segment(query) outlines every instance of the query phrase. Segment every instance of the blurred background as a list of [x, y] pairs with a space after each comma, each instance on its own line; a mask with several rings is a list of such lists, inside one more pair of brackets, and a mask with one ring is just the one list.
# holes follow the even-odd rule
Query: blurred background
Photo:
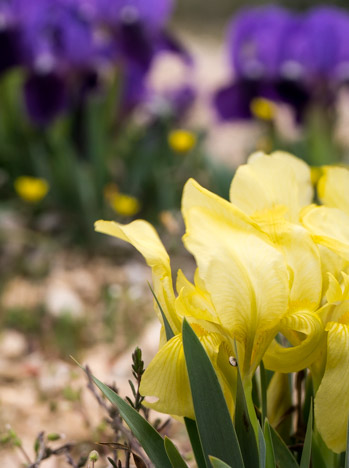
[[[195, 265], [180, 244], [183, 226], [179, 209], [183, 185], [190, 176], [207, 188], [227, 198], [234, 170], [256, 151], [288, 150], [310, 164], [315, 181], [322, 165], [349, 163], [349, 15], [343, 2], [283, 1], [273, 3], [257, 1], [141, 0], [0, 0], [0, 454], [4, 466], [28, 466], [35, 458], [35, 440], [40, 431], [62, 433], [75, 442], [73, 455], [77, 460], [99, 440], [113, 440], [113, 433], [87, 395], [86, 384], [69, 355], [89, 363], [99, 378], [116, 382], [122, 395], [131, 391], [127, 381], [131, 374], [131, 352], [137, 344], [143, 348], [146, 365], [157, 350], [159, 327], [154, 321], [151, 293], [146, 283], [152, 278], [142, 258], [129, 246], [94, 232], [93, 223], [100, 218], [126, 223], [142, 217], [155, 225], [171, 255], [173, 271], [180, 267], [191, 276]], [[42, 466], [67, 466], [64, 457], [54, 456]]]

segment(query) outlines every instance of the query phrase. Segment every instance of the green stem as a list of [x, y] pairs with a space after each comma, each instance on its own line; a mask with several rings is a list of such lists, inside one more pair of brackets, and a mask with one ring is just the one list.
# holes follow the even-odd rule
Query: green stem
[[250, 377], [248, 380], [246, 379], [243, 384], [244, 388], [245, 395], [247, 407], [251, 423], [253, 427], [255, 434], [256, 440], [258, 441], [259, 434], [258, 432], [258, 428], [259, 424], [255, 409], [253, 400], [252, 395], [252, 380]]

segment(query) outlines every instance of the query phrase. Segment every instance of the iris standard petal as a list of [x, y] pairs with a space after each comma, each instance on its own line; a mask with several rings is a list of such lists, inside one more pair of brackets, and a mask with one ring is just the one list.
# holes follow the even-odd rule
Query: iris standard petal
[[[250, 223], [248, 217], [224, 200], [207, 191], [194, 182], [190, 180], [186, 185], [183, 197], [182, 208], [186, 226], [186, 233], [183, 240], [188, 250], [194, 255], [203, 281], [223, 325], [238, 342], [243, 343], [245, 364], [243, 372], [248, 373], [254, 340], [257, 334], [273, 329], [287, 309], [289, 291], [287, 269], [282, 254], [268, 242], [267, 237]], [[259, 338], [264, 348], [269, 344]]]
[[311, 238], [310, 234], [301, 226], [296, 224], [285, 222], [283, 223], [279, 222], [269, 234], [274, 245], [283, 253], [288, 270], [290, 291], [289, 300], [289, 306], [291, 310], [305, 310], [314, 311], [319, 305], [322, 295], [322, 274], [319, 250]]
[[280, 209], [280, 214], [292, 221], [298, 221], [300, 209], [311, 202], [313, 194], [310, 175], [310, 169], [304, 162], [293, 156], [287, 153], [280, 152], [276, 152], [269, 155], [258, 152], [249, 157], [248, 164], [239, 167], [233, 179], [230, 189], [230, 201], [249, 215], [258, 215], [262, 216], [266, 211]]

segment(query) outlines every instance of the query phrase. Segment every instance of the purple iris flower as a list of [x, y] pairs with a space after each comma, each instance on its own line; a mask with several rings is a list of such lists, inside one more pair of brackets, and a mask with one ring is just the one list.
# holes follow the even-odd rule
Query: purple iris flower
[[261, 7], [249, 10], [243, 10], [232, 23], [228, 32], [228, 37], [229, 57], [236, 76], [240, 78], [254, 79], [275, 77], [279, 70], [280, 48], [280, 44], [284, 43], [286, 37], [294, 19], [292, 15], [285, 10], [274, 6], [270, 6], [263, 8]]
[[292, 14], [284, 9], [276, 7], [266, 7], [242, 11], [231, 24], [228, 35], [229, 55], [233, 73], [232, 81], [216, 93], [214, 100], [218, 115], [223, 119], [246, 119], [251, 118], [250, 104], [255, 97], [263, 97], [288, 104], [293, 107], [296, 119], [301, 121], [308, 105], [313, 100], [320, 100], [327, 105], [333, 102], [333, 90], [339, 83], [349, 79], [349, 16], [344, 10], [326, 7], [316, 8], [303, 15]]
[[93, 76], [96, 82], [102, 65], [111, 68], [118, 67], [125, 79], [123, 102], [125, 109], [130, 109], [146, 96], [145, 80], [154, 58], [159, 52], [166, 50], [177, 54], [189, 63], [191, 58], [182, 46], [164, 29], [173, 7], [173, 0], [12, 0], [0, 0], [0, 73], [16, 65], [22, 65], [27, 75], [24, 90], [25, 103], [30, 117], [39, 124], [48, 123], [71, 104], [70, 99], [82, 98], [87, 92], [95, 87], [86, 86], [86, 76]]
[[20, 64], [22, 59], [21, 42], [21, 32], [16, 23], [11, 6], [8, 2], [3, 0], [0, 4], [0, 74]]
[[51, 121], [66, 108], [67, 102], [67, 88], [65, 80], [57, 74], [52, 72], [44, 74], [31, 74], [28, 78], [24, 86], [24, 92], [25, 100], [28, 112], [33, 121], [40, 125], [44, 125]]

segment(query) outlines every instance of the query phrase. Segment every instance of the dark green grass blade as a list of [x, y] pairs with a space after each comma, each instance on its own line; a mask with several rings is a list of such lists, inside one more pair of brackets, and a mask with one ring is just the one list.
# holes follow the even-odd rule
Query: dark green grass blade
[[166, 336], [167, 341], [168, 341], [175, 336], [173, 332], [165, 314], [164, 313], [160, 303], [157, 298], [157, 297], [150, 284], [151, 283], [148, 283], [149, 287], [158, 306], [162, 316], [164, 324]]
[[274, 450], [276, 464], [278, 468], [300, 468], [295, 458], [286, 445], [275, 430], [270, 426], [271, 437], [272, 439]]
[[196, 335], [186, 320], [183, 321], [183, 345], [193, 401], [198, 430], [206, 461], [207, 467], [210, 467], [209, 455], [214, 456], [231, 465], [235, 468], [242, 468], [244, 465], [236, 434], [225, 399], [216, 374], [209, 358]]
[[210, 456], [209, 459], [211, 463], [213, 468], [232, 468], [232, 467], [221, 460], [215, 457]]
[[167, 437], [165, 435], [164, 443], [165, 449], [168, 457], [172, 465], [172, 468], [188, 468], [188, 466], [180, 454], [178, 450], [171, 440]]
[[263, 432], [259, 424], [258, 425], [258, 433], [259, 441], [258, 439], [259, 445], [259, 468], [265, 468], [266, 466], [266, 443], [265, 441]]
[[117, 407], [121, 416], [127, 424], [149, 457], [156, 467], [173, 468], [167, 455], [164, 444], [164, 440], [156, 430], [135, 410], [111, 389], [96, 378], [97, 377], [92, 376], [93, 381], [111, 403]]
[[309, 468], [310, 464], [312, 447], [312, 440], [313, 412], [313, 407], [312, 402], [311, 402], [307, 427], [302, 454], [300, 464], [300, 468]]
[[349, 420], [348, 418], [347, 433], [347, 441], [345, 457], [345, 468], [349, 468]]
[[186, 428], [190, 441], [198, 468], [206, 468], [206, 463], [205, 458], [203, 453], [200, 439], [197, 428], [196, 422], [194, 420], [185, 417], [184, 419]]
[[266, 468], [275, 468], [276, 466], [275, 456], [271, 431], [270, 425], [267, 419], [266, 418], [264, 425], [264, 436], [266, 448], [266, 465], [265, 463]]
[[235, 410], [235, 415], [234, 419], [236, 432], [238, 439], [244, 463], [246, 468], [253, 468], [258, 466], [259, 460], [259, 455], [255, 433], [249, 415], [244, 391], [239, 368], [237, 374], [237, 390]]
[[266, 374], [263, 362], [262, 360], [260, 363], [260, 373], [261, 393], [261, 405], [262, 419], [263, 425], [267, 417], [267, 385]]

